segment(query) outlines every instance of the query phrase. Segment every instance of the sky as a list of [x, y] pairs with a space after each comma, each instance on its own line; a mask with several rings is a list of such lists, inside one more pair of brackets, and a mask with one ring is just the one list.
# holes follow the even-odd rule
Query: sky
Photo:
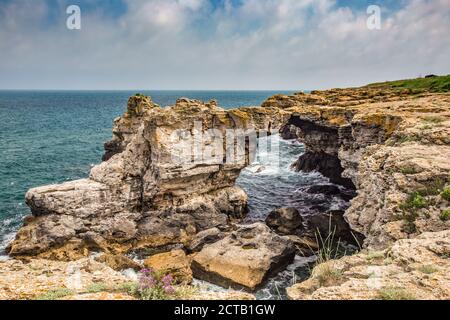
[[[355, 86], [381, 81], [450, 73], [450, 0], [190, 0], [0, 0], [0, 89], [18, 89], [131, 90], [136, 89], [159, 90], [305, 90]], [[69, 15], [65, 12], [69, 5], [78, 5], [81, 10], [81, 30], [69, 30], [65, 24]], [[381, 29], [370, 30], [367, 26], [369, 4], [381, 7]]]

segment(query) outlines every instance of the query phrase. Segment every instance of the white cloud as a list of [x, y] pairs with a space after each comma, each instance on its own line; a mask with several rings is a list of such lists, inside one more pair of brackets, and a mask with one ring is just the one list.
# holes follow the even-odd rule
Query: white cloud
[[303, 89], [353, 85], [374, 81], [416, 76], [428, 73], [450, 73], [450, 39], [448, 35], [450, 16], [450, 3], [446, 0], [411, 0], [397, 12], [384, 11], [381, 31], [371, 31], [366, 28], [366, 12], [336, 7], [336, 0], [244, 0], [241, 6], [233, 6], [229, 0], [224, 2], [224, 6], [214, 9], [207, 0], [127, 0], [129, 9], [125, 16], [115, 19], [107, 19], [96, 12], [83, 15], [83, 28], [80, 32], [65, 30], [65, 15], [61, 15], [61, 22], [51, 27], [41, 24], [48, 10], [42, 1], [19, 0], [13, 5], [0, 7], [0, 16], [10, 17], [0, 21], [0, 87], [123, 89], [133, 88], [164, 89]]

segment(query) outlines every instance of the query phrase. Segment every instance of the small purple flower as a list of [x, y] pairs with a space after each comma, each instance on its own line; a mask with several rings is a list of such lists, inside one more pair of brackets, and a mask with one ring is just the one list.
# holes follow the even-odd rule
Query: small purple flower
[[153, 276], [149, 275], [141, 275], [139, 279], [139, 286], [143, 289], [153, 288], [153, 287], [157, 285], [157, 281]]
[[173, 277], [171, 275], [167, 275], [163, 277], [161, 281], [162, 282], [164, 286], [168, 286], [172, 285], [173, 281]]
[[153, 270], [149, 268], [148, 269], [146, 268], [147, 269], [142, 269], [140, 272], [141, 274], [148, 275], [153, 273]]
[[173, 294], [175, 293], [175, 289], [170, 285], [166, 286], [163, 286], [163, 288], [166, 294]]

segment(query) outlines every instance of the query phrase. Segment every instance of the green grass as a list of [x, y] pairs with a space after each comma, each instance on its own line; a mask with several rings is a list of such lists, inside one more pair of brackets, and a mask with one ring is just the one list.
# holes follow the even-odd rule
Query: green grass
[[441, 93], [450, 91], [450, 74], [445, 76], [439, 76], [428, 78], [422, 78], [402, 80], [371, 84], [367, 87], [378, 88], [403, 89], [408, 89], [418, 93], [427, 91], [430, 92]]

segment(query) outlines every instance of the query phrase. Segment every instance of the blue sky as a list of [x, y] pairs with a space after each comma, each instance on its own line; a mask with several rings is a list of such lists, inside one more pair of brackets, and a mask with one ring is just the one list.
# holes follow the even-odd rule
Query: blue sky
[[[358, 85], [375, 81], [411, 77], [432, 73], [450, 73], [450, 37], [450, 2], [445, 0], [177, 0], [0, 0], [0, 89], [267, 89], [308, 89]], [[66, 7], [73, 4], [79, 5], [82, 13], [82, 30], [68, 30], [66, 26]], [[369, 5], [379, 5], [382, 11], [381, 30], [369, 30], [366, 25], [368, 17], [366, 10]]]
[[[43, 22], [44, 25], [49, 25], [58, 23], [61, 18], [61, 13], [68, 5], [77, 5], [83, 8], [84, 13], [88, 13], [96, 12], [101, 14], [104, 18], [117, 19], [127, 14], [128, 5], [126, 1], [122, 0], [40, 0], [33, 0], [36, 1], [42, 1], [46, 3], [50, 9]], [[401, 0], [339, 0], [335, 1], [335, 7], [347, 7], [357, 11], [364, 11], [368, 6], [373, 4], [380, 5], [387, 10], [395, 10], [401, 8], [405, 1]], [[226, 0], [208, 0], [211, 6], [210, 10], [214, 10], [225, 7]], [[245, 1], [243, 0], [228, 0], [235, 7], [242, 6]], [[0, 5], [7, 5], [12, 3], [17, 0], [0, 0]]]

